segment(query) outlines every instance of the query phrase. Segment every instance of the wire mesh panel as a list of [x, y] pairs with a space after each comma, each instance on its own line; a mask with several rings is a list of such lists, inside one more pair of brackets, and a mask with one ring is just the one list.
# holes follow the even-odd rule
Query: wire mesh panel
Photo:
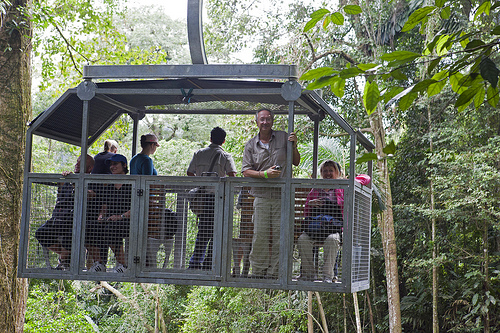
[[[222, 214], [215, 211], [223, 206], [216, 197], [217, 183], [207, 177], [187, 177], [185, 182], [171, 181], [175, 178], [165, 177], [155, 177], [155, 181], [145, 183], [146, 204], [144, 213], [147, 217], [143, 226], [145, 235], [143, 248], [139, 250], [144, 258], [141, 275], [145, 276], [154, 271], [156, 277], [179, 279], [179, 274], [190, 274], [192, 279], [198, 279], [214, 272], [214, 235], [215, 217]], [[216, 223], [221, 224], [221, 220]]]
[[148, 196], [147, 217], [146, 229], [147, 227], [146, 254], [145, 265], [147, 269], [161, 269], [174, 268], [174, 262], [171, 257], [174, 246], [174, 239], [176, 236], [182, 216], [182, 210], [179, 215], [176, 211], [178, 207], [182, 208], [185, 204], [182, 200], [183, 196], [182, 194], [186, 192], [184, 187], [174, 186], [169, 186], [165, 184], [152, 183], [148, 185]]
[[134, 216], [132, 207], [133, 187], [132, 183], [116, 180], [112, 183], [108, 181], [104, 182], [92, 182], [88, 184], [86, 194], [87, 198], [86, 215], [86, 219], [84, 225], [84, 245], [86, 249], [85, 263], [82, 269], [90, 273], [102, 273], [109, 272], [122, 274], [127, 272], [129, 264], [129, 245], [131, 230], [131, 220]]
[[280, 228], [282, 213], [282, 194], [283, 186], [270, 186], [234, 187], [232, 191], [234, 206], [232, 210], [233, 214], [232, 218], [231, 261], [231, 271], [232, 277], [238, 278], [251, 279], [255, 281], [264, 280], [277, 280], [279, 275], [280, 241]]
[[361, 189], [355, 186], [354, 203], [353, 235], [352, 246], [352, 254], [351, 275], [352, 291], [363, 290], [369, 287], [370, 253], [371, 212], [371, 190], [365, 187]]
[[253, 204], [255, 197], [250, 194], [250, 187], [245, 187], [244, 186], [234, 188], [233, 195], [233, 200], [234, 204], [233, 211], [233, 228], [231, 244], [232, 242], [232, 258], [231, 273], [233, 277], [241, 277], [248, 278], [250, 271], [250, 253], [252, 246], [253, 230], [254, 226], [253, 221]]
[[31, 199], [31, 204], [29, 208], [28, 241], [26, 268], [30, 269], [43, 268], [53, 268], [63, 271], [69, 270], [71, 262], [71, 255], [73, 228], [75, 186], [75, 182], [52, 182], [34, 182], [29, 186]]
[[215, 186], [203, 185], [191, 189], [189, 193], [189, 209], [191, 213], [188, 224], [187, 239], [188, 255], [186, 268], [193, 270], [212, 270], [213, 266], [214, 227], [215, 209]]
[[344, 189], [337, 183], [320, 179], [315, 186], [306, 186], [296, 187], [294, 191], [294, 238], [296, 246], [292, 270], [295, 278], [301, 283], [340, 283], [342, 272], [341, 261], [343, 227], [344, 229], [343, 203]]
[[[81, 186], [78, 178], [47, 177], [30, 180], [26, 222], [20, 248], [20, 276], [76, 279], [128, 281], [283, 289], [336, 291], [340, 292], [367, 289], [369, 280], [370, 218], [371, 188], [357, 184], [351, 189], [347, 180], [288, 180], [248, 181], [243, 178], [221, 179], [205, 177], [169, 177], [153, 176], [143, 179], [138, 176], [110, 176], [89, 176]], [[352, 224], [353, 238], [344, 240], [353, 247], [347, 249], [342, 243], [346, 227]], [[348, 205], [354, 204], [352, 217], [348, 222], [343, 205], [343, 195]], [[351, 260], [342, 263], [342, 253]]]

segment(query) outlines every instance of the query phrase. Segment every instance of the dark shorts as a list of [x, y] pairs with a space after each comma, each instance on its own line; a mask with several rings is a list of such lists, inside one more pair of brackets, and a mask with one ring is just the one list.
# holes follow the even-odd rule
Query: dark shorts
[[43, 247], [50, 247], [55, 245], [59, 245], [68, 250], [71, 250], [72, 239], [73, 225], [73, 221], [54, 219], [51, 218], [38, 228], [35, 233], [35, 237], [38, 241]]

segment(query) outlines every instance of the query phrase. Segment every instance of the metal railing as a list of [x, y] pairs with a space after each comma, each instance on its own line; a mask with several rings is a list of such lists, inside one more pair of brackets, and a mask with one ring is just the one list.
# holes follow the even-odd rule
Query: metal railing
[[[262, 288], [347, 292], [367, 289], [369, 285], [371, 189], [356, 182], [353, 189], [348, 180], [298, 179], [285, 178], [260, 180], [244, 178], [91, 175], [63, 177], [49, 174], [29, 174], [23, 214], [18, 272], [20, 277], [37, 278], [100, 280]], [[326, 282], [323, 268], [328, 260], [323, 241], [313, 241], [315, 276], [304, 280], [303, 263], [296, 244], [303, 231], [304, 207], [307, 195], [314, 187], [342, 190], [344, 202], [343, 210], [342, 241], [334, 260], [336, 280]], [[264, 248], [257, 249], [253, 235], [254, 209], [274, 203], [276, 208], [274, 212], [279, 221], [277, 228], [269, 229]], [[57, 202], [61, 208], [61, 189], [66, 183], [66, 195], [72, 195], [70, 215], [59, 217], [53, 212]], [[55, 251], [54, 244], [62, 244], [70, 250], [63, 261]], [[192, 193], [192, 188], [201, 188], [204, 193], [196, 207]], [[258, 266], [269, 261], [271, 267], [264, 276], [257, 274]], [[96, 260], [103, 266], [96, 271]]]

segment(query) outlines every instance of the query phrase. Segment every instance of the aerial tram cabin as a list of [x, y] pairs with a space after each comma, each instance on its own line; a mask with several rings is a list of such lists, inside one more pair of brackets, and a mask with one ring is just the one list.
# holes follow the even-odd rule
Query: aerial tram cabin
[[[292, 178], [290, 167], [285, 178], [259, 179], [239, 177], [206, 177], [114, 175], [75, 174], [64, 177], [59, 174], [31, 173], [33, 136], [40, 136], [81, 147], [81, 156], [124, 112], [132, 118], [135, 141], [139, 123], [146, 114], [254, 114], [258, 109], [267, 108], [288, 117], [288, 132], [293, 131], [295, 115], [307, 115], [314, 124], [314, 142], [317, 149], [320, 121], [330, 116], [350, 138], [350, 154], [348, 175], [355, 175], [356, 155], [372, 151], [374, 145], [360, 132], [355, 130], [340, 116], [328, 106], [316, 92], [303, 90], [297, 81], [296, 66], [280, 65], [190, 65], [158, 66], [85, 66], [84, 79], [76, 88], [68, 89], [53, 105], [32, 121], [27, 132], [21, 237], [19, 259], [19, 276], [29, 278], [101, 280], [219, 286], [351, 292], [369, 288], [371, 207], [372, 185], [361, 185], [351, 176], [347, 179], [316, 179], [317, 169], [311, 170], [314, 179]], [[303, 281], [299, 279], [301, 262], [296, 246], [303, 219], [305, 198], [312, 188], [344, 189], [344, 214], [343, 237], [337, 261], [337, 283], [326, 283], [321, 280]], [[113, 183], [131, 184], [129, 237], [125, 237], [127, 269], [124, 273], [113, 272], [114, 256], [109, 252], [106, 272], [89, 272], [85, 242], [91, 213], [88, 208], [93, 199], [88, 190]], [[279, 276], [267, 279], [254, 279], [248, 261], [253, 230], [252, 215], [252, 197], [247, 193], [251, 187], [278, 193], [282, 201], [280, 237]], [[56, 203], [57, 184], [70, 182], [74, 185], [73, 229], [69, 270], [56, 270], [57, 254], [43, 249], [35, 237], [36, 229], [48, 220]], [[189, 190], [201, 186], [215, 193], [213, 260], [211, 269], [187, 269], [193, 247], [192, 241], [196, 232], [196, 217], [189, 208]], [[321, 245], [318, 241], [317, 263], [318, 277], [321, 276]], [[103, 78], [134, 79], [130, 81], [94, 82]], [[291, 148], [286, 162], [291, 165]], [[371, 165], [368, 161], [367, 172], [371, 176]], [[85, 168], [82, 158], [81, 171]]]
[[[188, 0], [188, 35], [193, 65], [158, 65], [84, 66], [83, 82], [76, 87], [68, 90], [51, 106], [31, 122], [27, 132], [18, 276], [28, 278], [123, 281], [152, 283], [345, 292], [355, 292], [369, 288], [372, 185], [355, 182], [357, 155], [373, 151], [374, 145], [359, 131], [355, 130], [314, 91], [303, 90], [299, 83], [296, 65], [208, 65], [205, 58], [201, 24], [201, 0]], [[257, 179], [242, 177], [193, 177], [173, 175], [108, 175], [84, 174], [86, 158], [81, 158], [80, 173], [67, 175], [32, 172], [32, 162], [36, 157], [33, 150], [33, 139], [38, 136], [80, 147], [80, 155], [84, 157], [93, 143], [125, 113], [133, 121], [133, 145], [129, 156], [136, 155], [139, 123], [148, 114], [253, 115], [263, 107], [288, 118], [287, 133], [294, 131], [295, 117], [306, 115], [314, 127], [314, 160], [310, 178], [292, 178], [292, 168], [287, 168], [285, 178]], [[342, 239], [335, 265], [337, 280], [332, 283], [322, 280], [323, 242], [314, 242], [315, 267], [317, 279], [305, 280], [298, 278], [301, 273], [301, 259], [297, 250], [297, 242], [304, 220], [304, 206], [307, 195], [313, 188], [342, 189], [344, 202]], [[248, 257], [252, 248], [253, 225], [252, 189], [272, 193], [281, 199], [280, 225], [279, 272], [277, 276], [254, 279]], [[123, 184], [131, 194], [124, 200], [131, 210], [126, 229], [117, 230], [116, 234], [126, 234], [120, 240], [127, 269], [123, 272], [115, 272], [116, 256], [106, 245], [102, 252], [106, 269], [99, 272], [92, 271], [87, 244], [103, 237], [92, 228], [104, 196], [98, 194], [102, 189], [112, 184]], [[71, 259], [64, 270], [54, 269], [58, 262], [57, 254], [43, 247], [36, 237], [38, 228], [51, 218], [56, 203], [58, 191], [62, 184], [68, 184], [72, 193], [69, 240], [66, 245], [71, 249]], [[346, 179], [317, 179], [318, 140], [321, 121], [328, 117], [350, 138], [350, 153]], [[190, 208], [190, 189], [201, 187], [214, 194], [213, 258], [211, 267], [203, 269], [189, 269], [189, 260], [192, 254], [197, 230], [197, 217]], [[288, 142], [287, 165], [292, 165], [292, 143]], [[372, 176], [372, 163], [367, 161], [363, 168], [368, 175]], [[258, 128], [249, 129], [257, 134]]]

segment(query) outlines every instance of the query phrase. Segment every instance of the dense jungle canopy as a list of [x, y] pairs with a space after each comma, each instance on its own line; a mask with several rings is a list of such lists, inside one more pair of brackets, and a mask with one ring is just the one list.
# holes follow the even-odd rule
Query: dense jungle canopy
[[[51, 332], [290, 332], [324, 331], [337, 332], [500, 332], [500, 127], [499, 88], [500, 0], [355, 0], [351, 1], [205, 0], [205, 45], [209, 63], [237, 63], [250, 58], [254, 64], [298, 64], [303, 87], [323, 90], [323, 98], [354, 127], [359, 129], [377, 145], [374, 153], [359, 158], [374, 161], [377, 192], [372, 218], [371, 289], [355, 294], [318, 293], [314, 298], [304, 292], [101, 282], [38, 280], [21, 281], [15, 277], [22, 185], [24, 137], [27, 123], [53, 103], [67, 89], [81, 82], [83, 64], [189, 64], [185, 22], [170, 19], [167, 6], [128, 6], [126, 1], [63, 0], [14, 1], [0, 0], [0, 155], [0, 203], [1, 268], [2, 272], [0, 331]], [[208, 144], [210, 130], [216, 125], [225, 128], [228, 134], [224, 148], [233, 155], [239, 170], [244, 143], [256, 133], [252, 116], [223, 117], [172, 115], [147, 117], [139, 132], [154, 132], [160, 139], [161, 149], [152, 157], [159, 174], [184, 175], [193, 152]], [[79, 148], [37, 137], [32, 168], [38, 172], [58, 173], [72, 169]], [[349, 152], [342, 135], [328, 122], [321, 127], [320, 160], [329, 158], [342, 162]], [[296, 124], [302, 161], [293, 173], [303, 175], [310, 169], [313, 131], [309, 122], [299, 117]], [[122, 152], [130, 152], [132, 123], [125, 117], [115, 124], [90, 149], [89, 154], [97, 154], [108, 137], [120, 142]], [[286, 129], [286, 119], [279, 117], [274, 127]]]

